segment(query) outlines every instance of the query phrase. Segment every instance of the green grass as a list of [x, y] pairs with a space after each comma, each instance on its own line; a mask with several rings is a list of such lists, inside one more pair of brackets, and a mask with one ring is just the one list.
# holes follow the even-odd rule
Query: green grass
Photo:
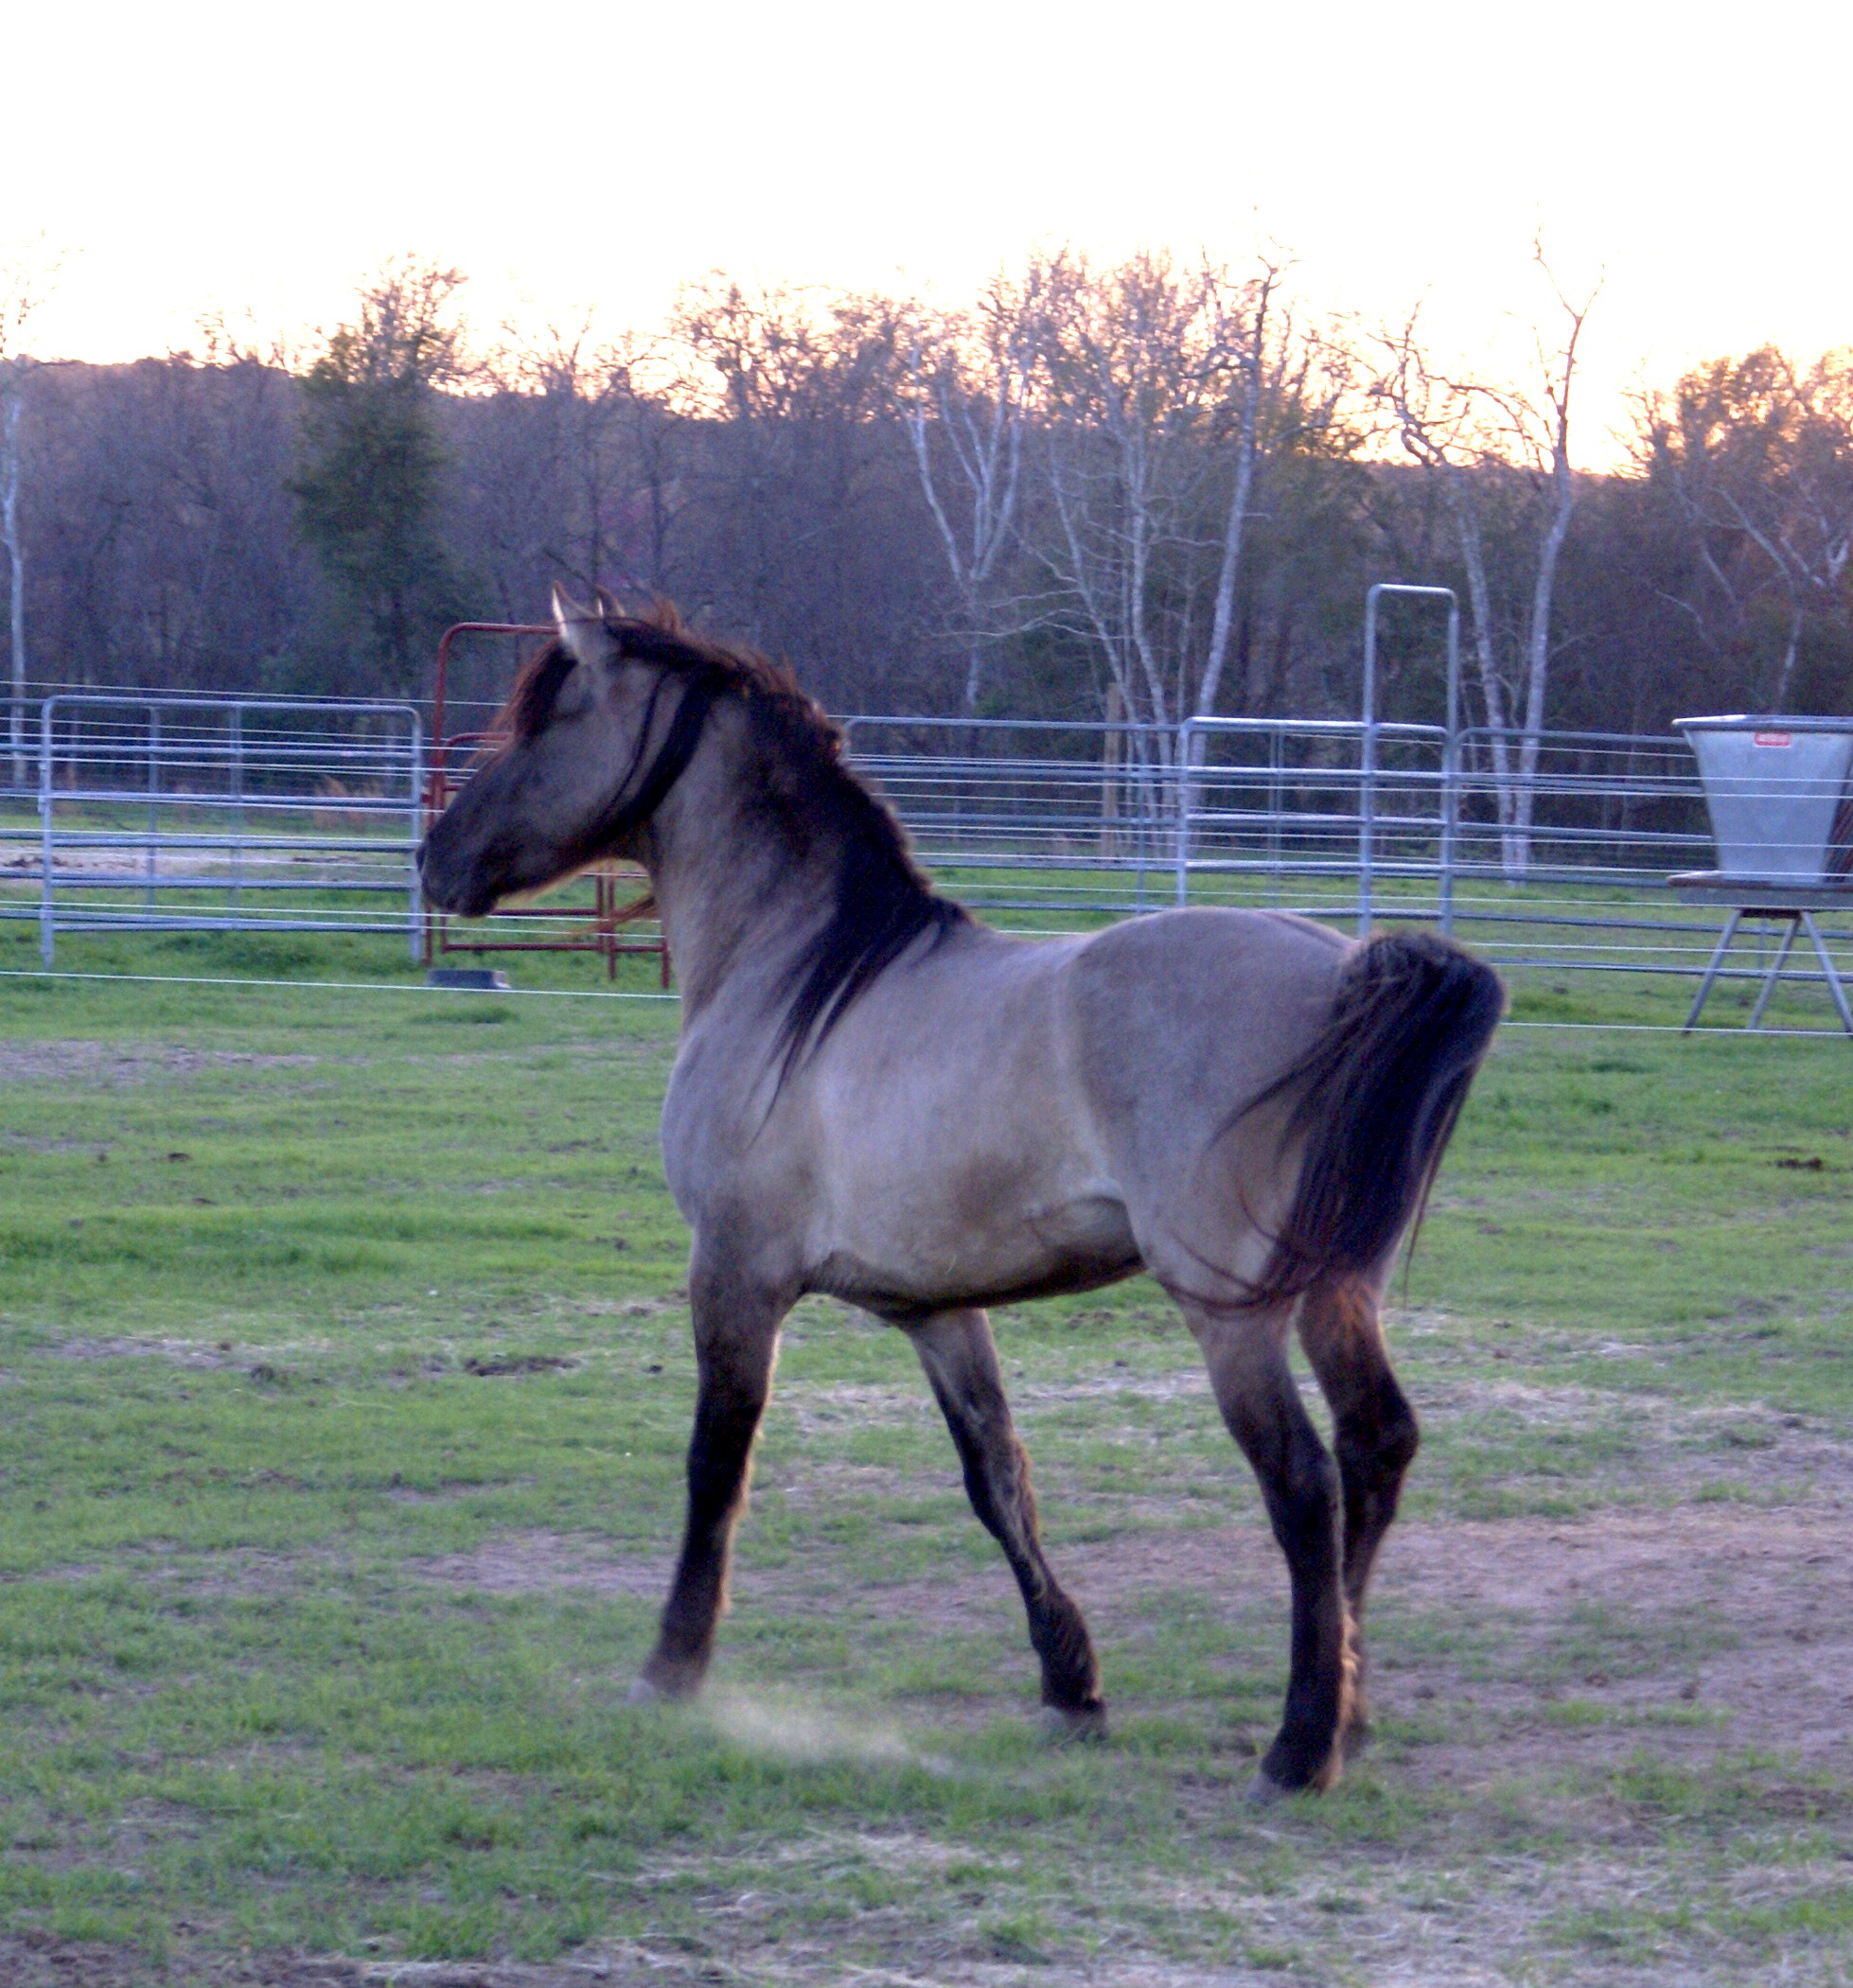
[[[676, 1531], [692, 1387], [682, 1231], [662, 1180], [654, 1121], [673, 1051], [673, 1007], [563, 998], [19, 979], [0, 981], [0, 1936], [108, 1944], [149, 1979], [203, 1980], [241, 1954], [553, 1962], [589, 1948], [663, 1979], [1038, 1979], [1138, 1965], [1149, 1979], [1371, 1980], [1385, 1951], [1443, 1979], [1463, 1953], [1510, 1980], [1845, 1979], [1853, 1800], [1844, 1743], [1768, 1713], [1756, 1678], [1841, 1634], [1827, 1550], [1853, 1478], [1853, 1068], [1844, 1043], [1510, 1030], [1479, 1083], [1396, 1306], [1393, 1333], [1426, 1434], [1374, 1620], [1380, 1749], [1333, 1796], [1254, 1816], [1239, 1796], [1277, 1716], [1286, 1661], [1282, 1585], [1255, 1495], [1198, 1380], [1190, 1340], [1149, 1283], [1010, 1312], [998, 1324], [1051, 1546], [1094, 1617], [1118, 1727], [1108, 1749], [1048, 1752], [1032, 1737], [1033, 1671], [1010, 1583], [965, 1506], [949, 1444], [899, 1335], [821, 1301], [792, 1320], [711, 1700], [686, 1714], [627, 1708]], [[304, 966], [292, 941], [86, 941], [85, 965], [285, 979]], [[406, 975], [377, 943], [313, 941], [318, 978]], [[519, 965], [522, 984], [594, 990], [591, 961]], [[1697, 1542], [1685, 1574], [1640, 1561], [1663, 1536]], [[1509, 1570], [1526, 1557], [1576, 1577], [1533, 1592]], [[1741, 1590], [1751, 1545], [1794, 1575]], [[1565, 997], [1522, 989], [1522, 1015]]]

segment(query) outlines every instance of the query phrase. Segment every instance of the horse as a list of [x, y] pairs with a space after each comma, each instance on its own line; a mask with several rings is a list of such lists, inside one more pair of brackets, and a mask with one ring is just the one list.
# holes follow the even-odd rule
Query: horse
[[[1076, 937], [1002, 935], [933, 889], [892, 811], [844, 763], [842, 735], [782, 664], [690, 632], [668, 607], [632, 615], [602, 590], [590, 607], [555, 593], [556, 636], [521, 674], [489, 751], [419, 848], [420, 878], [432, 906], [471, 918], [614, 854], [645, 866], [680, 981], [681, 1032], [661, 1121], [666, 1181], [692, 1234], [689, 1285], [697, 1373], [684, 1535], [656, 1641], [632, 1698], [688, 1698], [708, 1670], [784, 1317], [803, 1293], [828, 1293], [905, 1331], [948, 1425], [971, 1504], [1016, 1577], [1041, 1674], [1042, 1715], [1056, 1737], [1105, 1735], [1101, 1673], [1084, 1617], [1044, 1556], [1027, 1454], [1014, 1428], [987, 1310], [1150, 1273], [1176, 1303], [1199, 1345], [1221, 1416], [1255, 1472], [1291, 1578], [1291, 1659], [1282, 1719], [1249, 1791], [1255, 1800], [1331, 1786], [1369, 1732], [1359, 1627], [1373, 1566], [1419, 1442], [1416, 1418], [1386, 1355], [1380, 1305], [1401, 1240], [1412, 1228], [1505, 1004], [1499, 976], [1455, 943], [1426, 933], [1384, 932], [1361, 941], [1278, 910], [1175, 908]], [[1335, 1463], [1302, 1403], [1287, 1357], [1295, 1330], [1331, 1409]]]

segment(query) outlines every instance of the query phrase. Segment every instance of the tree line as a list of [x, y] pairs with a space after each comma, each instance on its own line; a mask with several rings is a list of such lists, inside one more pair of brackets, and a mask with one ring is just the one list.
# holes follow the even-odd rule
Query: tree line
[[[365, 284], [344, 324], [303, 354], [254, 349], [214, 325], [194, 350], [116, 365], [37, 362], [29, 357], [31, 289], [0, 270], [0, 523], [13, 679], [176, 689], [405, 696], [425, 693], [436, 632], [451, 619], [534, 620], [554, 582], [675, 601], [697, 624], [785, 658], [833, 709], [1157, 722], [1195, 713], [1349, 715], [1357, 706], [1363, 591], [1380, 578], [1453, 585], [1462, 598], [1471, 719], [1506, 730], [1516, 768], [1543, 728], [1652, 732], [1688, 711], [1845, 711], [1853, 700], [1853, 352], [1803, 360], [1770, 348], [1715, 361], [1635, 400], [1629, 461], [1600, 474], [1578, 465], [1578, 343], [1595, 299], [1549, 284], [1532, 378], [1460, 378], [1436, 359], [1419, 319], [1375, 327], [1318, 314], [1279, 258], [1239, 268], [1152, 253], [1103, 265], [1069, 251], [1035, 255], [956, 309], [900, 296], [744, 287], [718, 276], [687, 289], [661, 328], [601, 341], [588, 326], [473, 343], [460, 329], [461, 277], [436, 264], [401, 259]], [[1440, 710], [1437, 631], [1399, 609], [1385, 620], [1386, 716], [1433, 718]]]

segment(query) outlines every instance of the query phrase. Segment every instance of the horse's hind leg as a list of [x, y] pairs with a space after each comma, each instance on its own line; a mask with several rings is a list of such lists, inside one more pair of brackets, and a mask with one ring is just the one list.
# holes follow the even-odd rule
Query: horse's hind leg
[[1364, 1649], [1358, 1627], [1377, 1554], [1395, 1515], [1403, 1478], [1418, 1450], [1417, 1418], [1390, 1366], [1381, 1325], [1377, 1290], [1359, 1279], [1316, 1285], [1305, 1295], [1299, 1317], [1300, 1340], [1332, 1412], [1335, 1448], [1342, 1481], [1345, 1520], [1343, 1578], [1359, 1673], [1344, 1736], [1349, 1750], [1360, 1748], [1368, 1737], [1369, 1722], [1364, 1686]]
[[712, 1655], [716, 1625], [725, 1609], [732, 1532], [746, 1500], [752, 1445], [769, 1392], [785, 1300], [697, 1272], [691, 1285], [698, 1376], [697, 1402], [687, 1465], [688, 1508], [684, 1540], [654, 1650], [632, 1697], [687, 1697], [697, 1689]]
[[978, 1518], [999, 1542], [1023, 1595], [1032, 1646], [1042, 1664], [1042, 1700], [1065, 1732], [1094, 1736], [1104, 1732], [1105, 1717], [1095, 1654], [1080, 1610], [1055, 1579], [1042, 1552], [1027, 1455], [1015, 1434], [988, 1322], [982, 1310], [943, 1311], [908, 1329], [959, 1451], [968, 1495]]
[[1349, 1616], [1341, 1583], [1338, 1473], [1300, 1399], [1283, 1345], [1292, 1308], [1258, 1311], [1179, 1300], [1202, 1348], [1223, 1417], [1257, 1474], [1274, 1532], [1289, 1564], [1293, 1609], [1290, 1677], [1281, 1728], [1262, 1762], [1255, 1791], [1258, 1797], [1332, 1785], [1342, 1767], [1341, 1733], [1348, 1715], [1351, 1677]]

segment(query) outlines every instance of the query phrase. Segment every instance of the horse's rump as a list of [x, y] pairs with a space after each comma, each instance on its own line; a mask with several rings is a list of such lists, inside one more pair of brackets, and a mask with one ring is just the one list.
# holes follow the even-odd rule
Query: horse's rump
[[1304, 1147], [1297, 1184], [1267, 1267], [1247, 1295], [1252, 1306], [1276, 1305], [1297, 1297], [1315, 1282], [1371, 1273], [1420, 1216], [1468, 1090], [1505, 1008], [1505, 990], [1496, 973], [1455, 944], [1429, 933], [1378, 933], [1345, 963], [1330, 1021], [1308, 1051], [1244, 1111], [1276, 1100], [1290, 1100], [1285, 1137]]

